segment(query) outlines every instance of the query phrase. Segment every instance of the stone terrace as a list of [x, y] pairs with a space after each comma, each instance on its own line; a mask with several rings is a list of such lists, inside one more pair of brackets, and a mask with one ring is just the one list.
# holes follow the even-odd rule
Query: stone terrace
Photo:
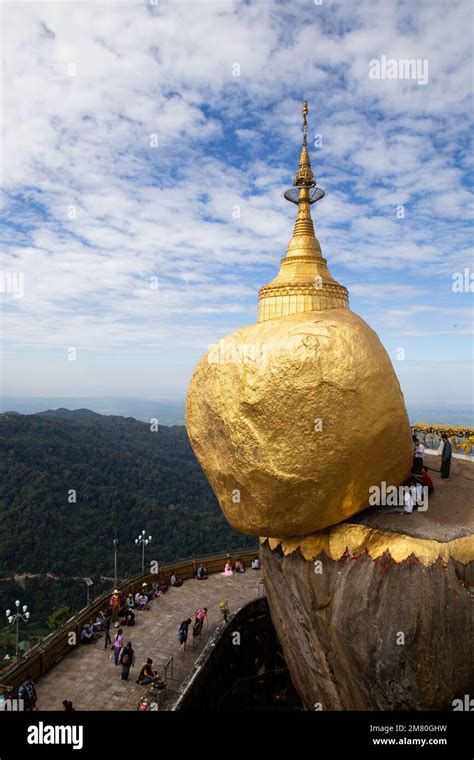
[[[125, 641], [131, 640], [135, 651], [135, 666], [131, 669], [128, 683], [121, 680], [121, 667], [114, 664], [109, 647], [105, 650], [103, 637], [93, 644], [79, 646], [37, 682], [38, 710], [61, 710], [63, 699], [71, 700], [77, 710], [135, 710], [141, 697], [145, 694], [147, 687], [135, 684], [139, 672], [147, 657], [151, 657], [155, 668], [163, 676], [163, 669], [170, 658], [174, 657], [174, 677], [168, 683], [165, 706], [170, 704], [178, 694], [181, 685], [188, 675], [211, 635], [222, 621], [218, 603], [227, 599], [231, 614], [258, 596], [261, 572], [250, 569], [244, 574], [236, 574], [230, 579], [221, 574], [213, 574], [205, 581], [191, 579], [184, 582], [182, 587], [169, 589], [165, 596], [151, 601], [150, 611], [136, 611], [136, 626], [123, 629]], [[194, 611], [200, 607], [208, 607], [208, 622], [204, 627], [200, 641], [193, 645], [190, 627], [187, 652], [182, 653], [179, 648], [177, 633], [181, 621], [189, 617], [194, 620]]]
[[439, 456], [425, 454], [424, 462], [428, 469], [433, 481], [435, 492], [429, 499], [427, 512], [414, 511], [411, 515], [391, 514], [383, 514], [378, 507], [370, 508], [348, 519], [348, 523], [362, 523], [368, 527], [383, 531], [403, 533], [410, 536], [444, 542], [465, 536], [472, 536], [474, 532], [474, 512], [473, 508], [474, 486], [474, 462], [452, 458], [450, 478], [445, 480], [441, 479], [439, 472], [441, 461]]

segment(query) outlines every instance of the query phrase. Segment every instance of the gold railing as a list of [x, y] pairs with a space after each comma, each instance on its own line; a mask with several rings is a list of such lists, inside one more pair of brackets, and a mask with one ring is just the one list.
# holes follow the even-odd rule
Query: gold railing
[[[80, 635], [85, 623], [92, 621], [101, 610], [109, 609], [110, 591], [92, 601], [89, 605], [65, 622], [59, 629], [48, 636], [33, 648], [21, 659], [6, 670], [0, 672], [0, 687], [19, 687], [30, 676], [34, 681], [42, 676], [66, 655], [79, 645]], [[159, 567], [159, 572], [168, 582], [173, 569], [182, 581], [195, 577], [197, 569], [201, 563], [205, 564], [209, 574], [222, 572], [226, 561], [230, 555], [233, 559], [240, 557], [247, 565], [258, 555], [259, 551], [257, 546], [252, 549], [176, 561]], [[146, 572], [119, 584], [118, 587], [126, 597], [129, 593], [135, 594], [140, 589], [143, 582], [151, 584], [158, 578], [156, 573]], [[75, 643], [71, 643], [71, 632], [76, 635], [72, 638]]]

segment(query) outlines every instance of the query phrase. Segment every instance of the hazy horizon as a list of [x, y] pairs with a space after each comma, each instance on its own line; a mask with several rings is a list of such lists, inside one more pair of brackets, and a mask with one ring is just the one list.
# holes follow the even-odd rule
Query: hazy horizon
[[[130, 417], [146, 422], [153, 418], [157, 418], [159, 423], [165, 425], [184, 425], [185, 399], [148, 398], [80, 396], [76, 397], [64, 396], [28, 396], [4, 396], [0, 401], [0, 412], [17, 412], [21, 414], [32, 414], [53, 409], [63, 408], [74, 410], [85, 408], [100, 414]], [[469, 404], [445, 404], [438, 407], [428, 404], [406, 402], [407, 412], [411, 423], [464, 425], [474, 427], [474, 412]]]

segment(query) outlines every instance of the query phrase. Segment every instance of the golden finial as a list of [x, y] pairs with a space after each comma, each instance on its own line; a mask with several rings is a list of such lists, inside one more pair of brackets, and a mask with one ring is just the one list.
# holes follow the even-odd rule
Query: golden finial
[[293, 184], [296, 186], [313, 187], [316, 185], [312, 171], [309, 153], [307, 147], [307, 125], [308, 103], [305, 99], [302, 106], [303, 126], [303, 141], [298, 170]]
[[303, 102], [302, 108], [303, 122], [303, 145], [306, 145], [307, 137], [307, 119], [306, 119], [308, 112], [308, 103], [305, 99]]

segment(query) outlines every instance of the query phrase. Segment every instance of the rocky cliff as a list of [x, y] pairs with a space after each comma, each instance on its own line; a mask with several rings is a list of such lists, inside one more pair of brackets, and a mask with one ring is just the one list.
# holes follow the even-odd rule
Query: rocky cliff
[[393, 710], [452, 709], [452, 699], [474, 692], [474, 599], [473, 590], [474, 562], [470, 561], [473, 549], [472, 482], [474, 466], [469, 463], [454, 463], [454, 480], [442, 482], [434, 475], [437, 492], [427, 513], [376, 515], [370, 511], [354, 524], [343, 523], [325, 535], [317, 534], [302, 541], [265, 541], [261, 548], [265, 584], [272, 616], [294, 683], [307, 709], [340, 710]]

